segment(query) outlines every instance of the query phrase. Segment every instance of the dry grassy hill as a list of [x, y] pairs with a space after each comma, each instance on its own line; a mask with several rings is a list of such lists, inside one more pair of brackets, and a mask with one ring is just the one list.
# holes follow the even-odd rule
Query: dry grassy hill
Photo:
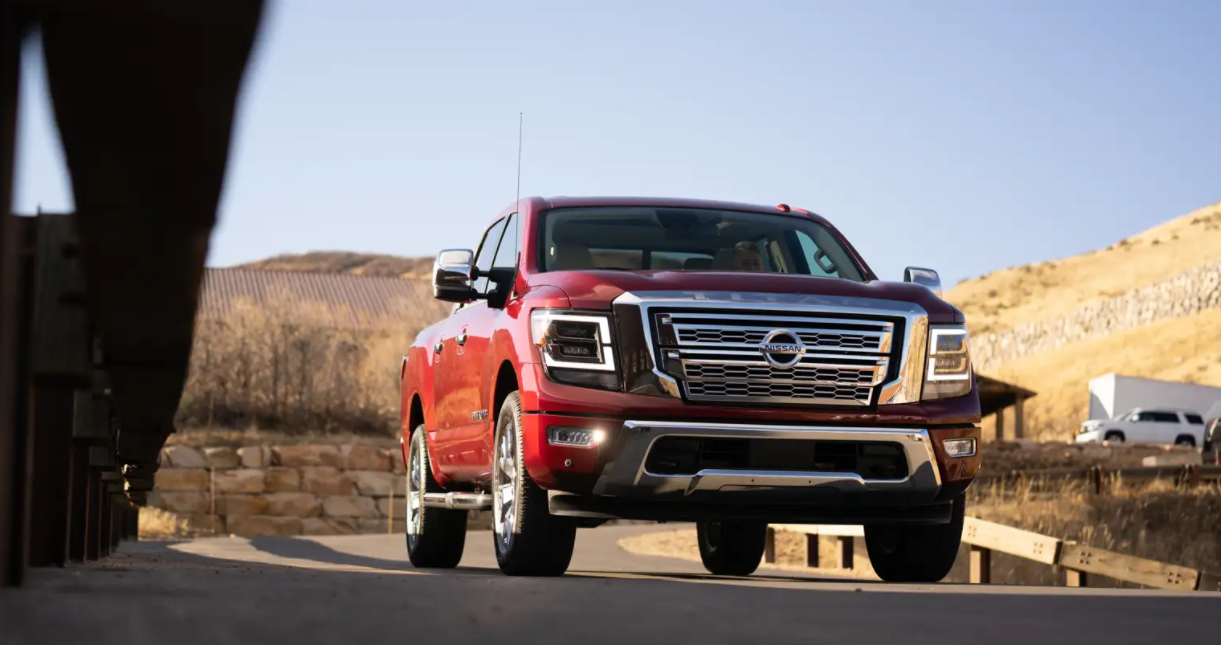
[[946, 298], [964, 311], [974, 334], [997, 332], [1025, 323], [1056, 317], [1081, 306], [1116, 296], [1127, 290], [1159, 282], [1173, 275], [1211, 261], [1221, 260], [1221, 201], [1168, 222], [1100, 250], [1065, 259], [1006, 269], [978, 278], [964, 281], [947, 292]]
[[356, 275], [396, 277], [411, 279], [426, 279], [431, 273], [433, 258], [416, 257], [409, 258], [386, 255], [336, 251], [317, 251], [300, 254], [285, 254], [262, 260], [236, 266], [235, 268], [276, 271], [292, 271], [326, 273], [342, 273]]
[[[1170, 221], [1101, 250], [1061, 260], [1007, 269], [961, 283], [947, 292], [946, 298], [964, 310], [974, 336], [1001, 331], [1021, 324], [1051, 319], [1068, 313], [1077, 308], [1120, 295], [1127, 290], [1153, 284], [1200, 265], [1221, 260], [1221, 202]], [[1136, 376], [1221, 386], [1221, 308], [1157, 322], [1138, 328], [1071, 343], [1058, 349], [1001, 363], [990, 375], [1017, 383], [1040, 393], [1028, 405], [1028, 428], [1046, 439], [1068, 439], [1088, 413], [1088, 380], [1111, 371]]]

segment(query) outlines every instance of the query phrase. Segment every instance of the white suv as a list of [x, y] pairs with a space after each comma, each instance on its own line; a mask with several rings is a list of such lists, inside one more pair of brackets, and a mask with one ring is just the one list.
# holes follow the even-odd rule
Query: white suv
[[1150, 444], [1167, 444], [1197, 446], [1203, 446], [1205, 426], [1202, 416], [1196, 412], [1183, 410], [1137, 408], [1114, 419], [1108, 420], [1092, 420], [1082, 423], [1075, 439], [1076, 443], [1095, 443], [1103, 441], [1117, 443], [1128, 442]]

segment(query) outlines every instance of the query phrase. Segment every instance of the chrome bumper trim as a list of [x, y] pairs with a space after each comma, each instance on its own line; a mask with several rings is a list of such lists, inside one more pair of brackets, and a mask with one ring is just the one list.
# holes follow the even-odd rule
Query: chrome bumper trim
[[[930, 436], [925, 429], [868, 428], [762, 425], [661, 421], [626, 421], [614, 441], [622, 447], [615, 459], [606, 465], [592, 491], [595, 495], [684, 499], [750, 497], [776, 494], [796, 501], [805, 496], [811, 503], [824, 493], [862, 495], [886, 502], [909, 503], [933, 502], [941, 487], [941, 480]], [[901, 445], [908, 462], [908, 476], [898, 480], [871, 480], [854, 473], [735, 470], [706, 469], [692, 475], [660, 475], [648, 472], [645, 467], [646, 459], [655, 441], [668, 436], [719, 438], [757, 438], [835, 441], [890, 441]]]

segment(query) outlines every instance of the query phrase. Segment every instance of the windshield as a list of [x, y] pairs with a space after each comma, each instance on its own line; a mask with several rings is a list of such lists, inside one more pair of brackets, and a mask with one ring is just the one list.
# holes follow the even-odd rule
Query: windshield
[[543, 271], [609, 269], [616, 270], [727, 271], [794, 274], [863, 281], [863, 272], [825, 226], [804, 217], [706, 209], [632, 206], [555, 209], [545, 212], [541, 229]]

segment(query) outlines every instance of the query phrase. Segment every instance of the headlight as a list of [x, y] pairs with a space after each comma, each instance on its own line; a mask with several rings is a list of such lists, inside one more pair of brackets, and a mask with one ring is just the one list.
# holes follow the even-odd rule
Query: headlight
[[563, 310], [537, 309], [531, 313], [532, 342], [539, 348], [542, 362], [550, 379], [561, 383], [606, 389], [619, 389], [609, 314]]
[[926, 400], [947, 398], [961, 396], [969, 393], [973, 385], [973, 377], [969, 351], [968, 333], [964, 325], [934, 325], [930, 327], [928, 361], [922, 398]]

